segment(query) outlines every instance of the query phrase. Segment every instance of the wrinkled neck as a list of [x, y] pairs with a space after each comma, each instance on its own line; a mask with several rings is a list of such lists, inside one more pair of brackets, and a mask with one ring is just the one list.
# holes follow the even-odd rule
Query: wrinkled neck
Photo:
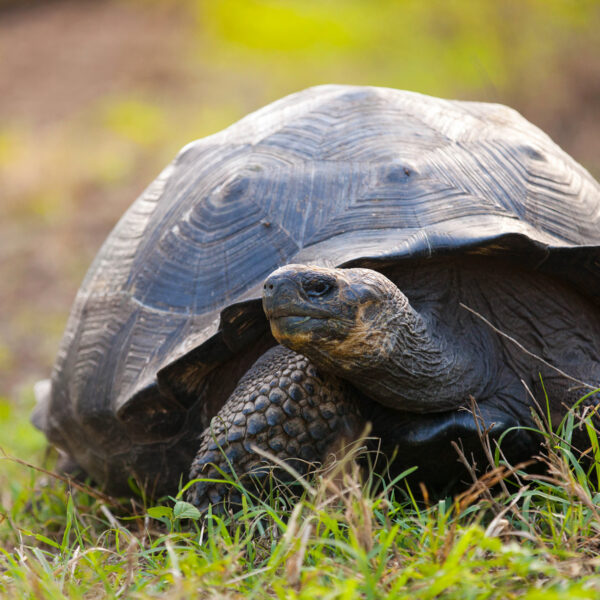
[[470, 395], [479, 400], [489, 395], [489, 388], [495, 379], [488, 348], [482, 347], [485, 342], [468, 336], [471, 327], [458, 327], [459, 331], [453, 331], [434, 317], [417, 312], [400, 291], [392, 300], [393, 306], [385, 325], [388, 334], [383, 345], [388, 348], [373, 360], [366, 361], [350, 373], [346, 372], [345, 377], [368, 396], [384, 405], [411, 412], [436, 412], [453, 409], [468, 402]]

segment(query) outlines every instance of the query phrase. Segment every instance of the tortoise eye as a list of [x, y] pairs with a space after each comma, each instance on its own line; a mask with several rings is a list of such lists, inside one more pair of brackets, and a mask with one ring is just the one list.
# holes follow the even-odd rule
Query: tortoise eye
[[304, 290], [308, 296], [313, 297], [318, 297], [323, 296], [329, 292], [334, 286], [333, 283], [328, 281], [324, 279], [311, 279], [313, 280], [306, 281], [303, 286]]

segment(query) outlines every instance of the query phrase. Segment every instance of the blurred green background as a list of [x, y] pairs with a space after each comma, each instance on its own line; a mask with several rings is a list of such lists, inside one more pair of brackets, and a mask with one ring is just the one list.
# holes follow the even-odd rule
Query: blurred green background
[[41, 443], [23, 419], [32, 404], [31, 383], [49, 374], [72, 299], [95, 252], [120, 215], [184, 143], [221, 129], [245, 114], [281, 96], [311, 85], [330, 82], [389, 86], [454, 98], [508, 103], [548, 133], [596, 176], [600, 177], [600, 2], [588, 0], [226, 0], [0, 1], [0, 431], [4, 432], [0, 446], [24, 448]]

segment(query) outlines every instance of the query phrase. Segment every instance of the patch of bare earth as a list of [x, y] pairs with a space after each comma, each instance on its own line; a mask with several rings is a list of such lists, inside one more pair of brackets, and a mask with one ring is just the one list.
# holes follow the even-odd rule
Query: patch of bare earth
[[86, 131], [85, 114], [104, 97], [134, 92], [160, 100], [173, 93], [185, 94], [188, 79], [185, 41], [188, 24], [185, 15], [170, 2], [149, 5], [118, 2], [76, 0], [59, 2], [13, 3], [0, 11], [0, 396], [14, 394], [16, 384], [28, 385], [35, 379], [48, 376], [72, 299], [89, 263], [115, 221], [160, 168], [142, 155], [133, 157], [135, 175], [104, 187], [79, 172], [79, 158], [83, 163], [96, 142]]

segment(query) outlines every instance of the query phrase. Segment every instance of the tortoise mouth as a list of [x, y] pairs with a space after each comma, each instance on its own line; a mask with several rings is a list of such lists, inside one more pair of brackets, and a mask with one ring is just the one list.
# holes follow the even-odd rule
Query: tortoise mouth
[[335, 318], [303, 314], [304, 315], [292, 314], [288, 314], [270, 318], [271, 331], [276, 340], [299, 352], [303, 352], [307, 343], [311, 344], [315, 342], [326, 340], [340, 336], [334, 332], [338, 329]]
[[324, 320], [332, 318], [332, 316], [328, 311], [309, 306], [300, 306], [296, 305], [292, 306], [280, 305], [278, 306], [265, 306], [264, 308], [266, 316], [270, 321], [284, 319], [306, 319]]
[[274, 316], [270, 318], [271, 323], [280, 331], [292, 332], [301, 329], [310, 329], [312, 325], [330, 320], [328, 317], [318, 317], [310, 315], [288, 315]]
[[271, 332], [278, 341], [299, 352], [306, 353], [306, 345], [334, 342], [339, 343], [344, 341], [353, 328], [353, 324], [341, 319], [337, 315], [289, 314], [270, 319]]

